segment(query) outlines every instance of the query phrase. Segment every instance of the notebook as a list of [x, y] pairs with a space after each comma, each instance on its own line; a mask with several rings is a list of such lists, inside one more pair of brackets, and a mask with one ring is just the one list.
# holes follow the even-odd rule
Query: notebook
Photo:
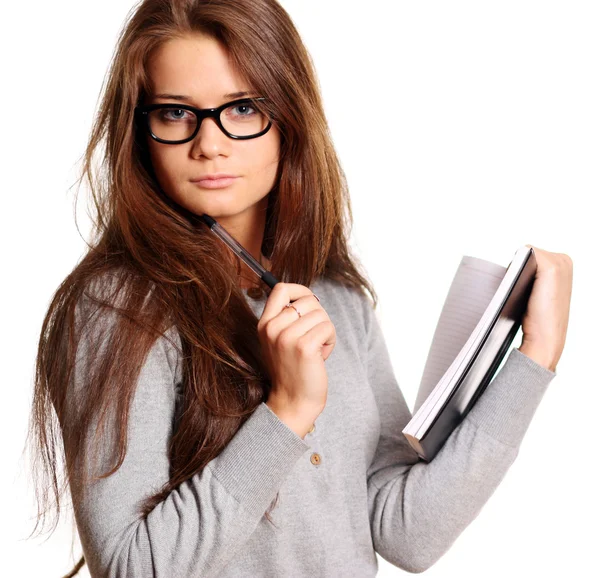
[[524, 245], [518, 249], [507, 267], [470, 256], [463, 256], [452, 282], [439, 318], [427, 358], [412, 417], [403, 430], [405, 437], [421, 458], [426, 461], [431, 461], [455, 428], [459, 424], [494, 377], [519, 330], [533, 284], [537, 267], [533, 249]]

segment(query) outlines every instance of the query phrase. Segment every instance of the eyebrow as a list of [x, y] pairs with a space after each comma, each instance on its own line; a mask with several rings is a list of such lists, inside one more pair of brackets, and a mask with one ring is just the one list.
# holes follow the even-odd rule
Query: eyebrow
[[[181, 101], [193, 101], [192, 97], [183, 95], [172, 94], [168, 93], [160, 93], [152, 96], [152, 98], [156, 98], [172, 100]], [[235, 99], [240, 98], [248, 95], [253, 94], [253, 92], [247, 91], [240, 91], [223, 95], [223, 98], [230, 99], [228, 98]]]

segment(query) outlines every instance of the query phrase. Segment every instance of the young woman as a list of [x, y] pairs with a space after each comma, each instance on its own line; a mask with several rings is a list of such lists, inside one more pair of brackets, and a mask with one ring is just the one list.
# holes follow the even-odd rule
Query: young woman
[[[98, 211], [94, 240], [88, 253], [58, 288], [45, 318], [40, 339], [32, 422], [44, 481], [49, 479], [58, 512], [61, 494], [69, 488], [84, 555], [70, 576], [86, 561], [92, 576], [139, 577], [375, 576], [377, 568], [376, 552], [406, 572], [422, 572], [440, 558], [486, 503], [516, 457], [523, 436], [551, 379], [565, 342], [571, 286], [571, 261], [566, 255], [537, 250], [538, 272], [523, 325], [524, 337], [469, 414], [430, 463], [421, 462], [401, 432], [412, 415], [396, 382], [382, 332], [375, 316], [376, 295], [347, 246], [352, 218], [345, 179], [331, 142], [311, 60], [288, 15], [275, 0], [146, 0], [136, 8], [120, 37], [86, 153], [84, 171], [90, 183]], [[204, 214], [211, 216], [282, 282], [266, 292], [254, 274], [207, 228], [191, 217]], [[47, 483], [39, 493], [43, 520], [49, 487]], [[58, 470], [57, 453], [64, 456], [64, 477]], [[93, 159], [98, 150], [103, 162], [95, 173]]]

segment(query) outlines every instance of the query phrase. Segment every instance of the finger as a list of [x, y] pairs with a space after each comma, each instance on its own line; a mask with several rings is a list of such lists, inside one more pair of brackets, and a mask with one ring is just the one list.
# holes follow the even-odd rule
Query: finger
[[536, 274], [536, 278], [541, 276], [545, 274], [547, 270], [552, 269], [555, 263], [557, 253], [549, 252], [534, 246], [527, 245], [534, 249], [534, 253], [537, 266]]
[[305, 346], [309, 355], [321, 355], [324, 361], [328, 357], [336, 342], [336, 335], [334, 326], [328, 319], [315, 325], [297, 340], [300, 342], [305, 342]]
[[322, 349], [321, 353], [324, 360], [328, 360], [327, 359], [333, 350], [336, 342], [336, 335], [335, 328], [332, 323], [332, 328], [333, 330], [329, 336], [327, 337]]
[[[271, 337], [276, 336], [285, 328], [303, 318], [308, 314], [312, 312], [318, 311], [322, 313], [327, 320], [329, 317], [316, 299], [313, 299], [312, 293], [310, 296], [306, 295], [298, 299], [292, 303], [288, 303], [282, 308], [281, 312], [269, 321], [269, 330], [268, 332]], [[305, 325], [301, 323], [301, 328]]]
[[[310, 298], [313, 296], [304, 296], [297, 300], [292, 304], [287, 303], [276, 316], [264, 322], [259, 328], [259, 334], [263, 328], [267, 338], [272, 344], [276, 341], [282, 331], [291, 325], [297, 323], [300, 319], [304, 319], [310, 313], [321, 312], [321, 318], [330, 319], [317, 300]], [[303, 329], [298, 335], [305, 333], [309, 329], [304, 322], [297, 326]], [[315, 323], [314, 316], [311, 316], [312, 326]]]
[[536, 268], [534, 277], [535, 279], [539, 278], [541, 274], [545, 267], [545, 256], [543, 255], [544, 251], [529, 244], [524, 245], [532, 249], [533, 249], [533, 254], [535, 261]]
[[[311, 293], [310, 295], [305, 295], [297, 299], [292, 303], [291, 303], [301, 316], [311, 311], [316, 310], [323, 309], [323, 308], [318, 300], [314, 298], [314, 294]], [[288, 304], [284, 305], [284, 309], [285, 308]]]
[[285, 348], [292, 345], [315, 326], [315, 325], [324, 321], [329, 321], [327, 314], [322, 310], [313, 310], [300, 318], [291, 307], [282, 311], [280, 315], [270, 321], [269, 326], [269, 333], [272, 338]]
[[294, 302], [301, 297], [312, 295], [312, 291], [304, 285], [291, 283], [283, 283], [281, 282], [276, 284], [271, 291], [265, 305], [261, 318], [263, 324], [278, 315], [289, 302]]

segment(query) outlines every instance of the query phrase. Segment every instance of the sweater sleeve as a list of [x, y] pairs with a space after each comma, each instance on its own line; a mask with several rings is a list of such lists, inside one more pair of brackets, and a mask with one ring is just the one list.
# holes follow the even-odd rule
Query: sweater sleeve
[[447, 552], [455, 540], [476, 517], [495, 490], [516, 458], [522, 439], [549, 384], [556, 374], [531, 359], [516, 348], [512, 349], [494, 378], [430, 463], [421, 460], [401, 432], [412, 416], [396, 381], [380, 325], [370, 302], [363, 298], [362, 305], [367, 334], [368, 378], [375, 396], [380, 416], [381, 428], [376, 452], [367, 473], [369, 516], [375, 550], [387, 561], [408, 572], [421, 573], [430, 567]]
[[[159, 490], [169, 478], [168, 450], [176, 407], [174, 371], [177, 358], [177, 351], [164, 336], [156, 341], [141, 369], [129, 416], [126, 457], [120, 468], [111, 476], [94, 482], [81, 493], [81, 488], [71, 487], [76, 522], [86, 561], [92, 577], [137, 578], [184, 576], [216, 577], [248, 540], [296, 462], [310, 447], [275, 415], [265, 403], [260, 404], [219, 455], [188, 480], [177, 487], [143, 519], [138, 511], [141, 501]], [[87, 348], [101, 346], [90, 331], [79, 347], [75, 376], [78, 390], [85, 386], [84, 370]], [[100, 459], [101, 472], [108, 472], [108, 463]]]

